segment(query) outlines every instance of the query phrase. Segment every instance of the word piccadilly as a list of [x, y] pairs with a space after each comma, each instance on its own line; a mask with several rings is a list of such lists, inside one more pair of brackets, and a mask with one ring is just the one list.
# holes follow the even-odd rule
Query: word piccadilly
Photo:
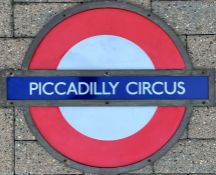
[[[126, 100], [135, 99], [143, 99], [141, 100], [150, 99], [208, 99], [209, 95], [208, 91], [209, 87], [208, 76], [148, 76], [136, 77], [130, 76], [108, 77], [96, 76], [98, 77], [81, 77], [65, 76], [59, 77], [55, 76], [51, 77], [38, 77], [9, 77], [7, 80], [7, 98], [11, 100], [30, 100], [59, 99], [63, 100], [92, 99], [128, 99]], [[14, 91], [14, 87], [16, 87], [16, 91]], [[201, 88], [196, 88], [199, 86]]]

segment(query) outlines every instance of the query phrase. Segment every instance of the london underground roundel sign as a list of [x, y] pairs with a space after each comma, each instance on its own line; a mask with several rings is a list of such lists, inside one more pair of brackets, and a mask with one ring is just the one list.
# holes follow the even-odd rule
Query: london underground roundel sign
[[[192, 105], [202, 106], [212, 104], [214, 100], [210, 98], [213, 93], [211, 86], [213, 86], [212, 80], [212, 70], [193, 70], [190, 61], [184, 48], [172, 30], [153, 14], [138, 7], [124, 3], [110, 2], [95, 2], [77, 6], [58, 15], [45, 26], [33, 42], [26, 55], [23, 65], [23, 70], [15, 73], [7, 78], [7, 100], [13, 104], [21, 104], [26, 106], [25, 110], [27, 122], [40, 143], [55, 157], [59, 160], [74, 168], [88, 172], [112, 174], [116, 174], [138, 169], [160, 158], [177, 141], [188, 122], [191, 112]], [[12, 89], [16, 85], [16, 92]]]

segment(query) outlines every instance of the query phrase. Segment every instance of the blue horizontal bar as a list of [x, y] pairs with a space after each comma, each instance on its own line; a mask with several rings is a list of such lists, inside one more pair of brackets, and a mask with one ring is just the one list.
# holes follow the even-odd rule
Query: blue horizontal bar
[[99, 77], [93, 77], [53, 76], [45, 77], [36, 76], [32, 77], [7, 77], [7, 99], [10, 100], [78, 100], [82, 99], [91, 100], [164, 100], [205, 99], [209, 99], [209, 83], [208, 76], [147, 76], [137, 77], [133, 76]]

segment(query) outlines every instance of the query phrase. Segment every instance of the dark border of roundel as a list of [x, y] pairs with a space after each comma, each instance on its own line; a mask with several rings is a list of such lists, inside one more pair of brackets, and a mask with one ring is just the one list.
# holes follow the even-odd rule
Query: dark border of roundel
[[[47, 33], [50, 30], [63, 20], [68, 17], [77, 13], [88, 10], [92, 9], [101, 8], [118, 8], [127, 10], [132, 11], [148, 18], [157, 24], [169, 34], [184, 59], [186, 65], [186, 69], [190, 70], [192, 69], [192, 65], [188, 55], [183, 45], [173, 30], [164, 22], [148, 10], [145, 10], [137, 5], [133, 5], [129, 3], [122, 2], [106, 1], [102, 1], [98, 2], [87, 2], [85, 3], [66, 10], [61, 13], [52, 19], [39, 33], [33, 41], [28, 50], [24, 59], [22, 67], [23, 70], [28, 70], [29, 64], [33, 55], [35, 49], [42, 39]], [[180, 125], [175, 134], [169, 141], [166, 145], [157, 152], [148, 158], [137, 163], [130, 165], [121, 167], [109, 168], [103, 168], [93, 167], [81, 164], [66, 158], [61, 154], [53, 149], [42, 136], [38, 131], [34, 124], [32, 120], [29, 112], [29, 108], [24, 108], [24, 115], [27, 123], [32, 132], [35, 136], [40, 144], [54, 157], [60, 161], [73, 168], [83, 171], [92, 173], [103, 174], [118, 174], [136, 170], [144, 167], [145, 166], [150, 164], [164, 155], [178, 140], [180, 138], [188, 123], [192, 112], [192, 105], [187, 104], [186, 109], [185, 115]]]

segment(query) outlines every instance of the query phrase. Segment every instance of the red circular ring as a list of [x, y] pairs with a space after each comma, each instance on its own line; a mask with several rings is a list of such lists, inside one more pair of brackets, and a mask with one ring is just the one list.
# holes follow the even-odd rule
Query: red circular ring
[[[174, 135], [184, 116], [185, 112], [185, 107], [159, 107], [151, 121], [141, 130], [135, 134], [127, 138], [114, 141], [101, 141], [90, 138], [79, 133], [66, 122], [57, 107], [31, 107], [30, 112], [33, 121], [36, 127], [47, 142], [57, 151], [66, 157], [72, 160], [86, 165], [98, 167], [116, 167], [129, 165], [145, 159], [160, 150], [169, 140]], [[185, 65], [184, 60], [174, 43], [165, 31], [164, 31], [156, 24], [144, 17], [131, 11], [114, 8], [89, 10], [72, 16], [67, 18], [50, 30], [37, 47], [30, 63], [29, 69], [56, 69], [61, 59], [66, 52], [78, 42], [89, 37], [97, 35], [111, 35], [120, 36], [129, 40], [135, 43], [143, 49], [150, 57], [156, 69], [184, 69]]]

